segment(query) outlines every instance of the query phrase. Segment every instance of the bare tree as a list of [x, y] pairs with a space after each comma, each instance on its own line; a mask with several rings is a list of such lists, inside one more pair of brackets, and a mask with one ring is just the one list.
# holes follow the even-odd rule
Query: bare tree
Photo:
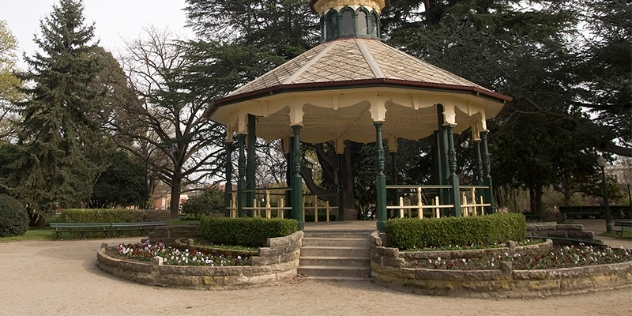
[[186, 50], [169, 32], [148, 28], [140, 39], [127, 44], [127, 53], [122, 59], [123, 68], [127, 74], [129, 87], [135, 98], [128, 98], [120, 109], [116, 119], [110, 120], [110, 126], [116, 135], [117, 144], [145, 161], [147, 167], [153, 171], [157, 177], [171, 187], [171, 199], [170, 206], [172, 218], [178, 218], [180, 194], [206, 179], [212, 179], [221, 174], [224, 158], [223, 142], [226, 129], [205, 119], [203, 115], [209, 101], [216, 96], [208, 94], [208, 90], [196, 88], [197, 83], [188, 79], [187, 72], [192, 63], [187, 57]]

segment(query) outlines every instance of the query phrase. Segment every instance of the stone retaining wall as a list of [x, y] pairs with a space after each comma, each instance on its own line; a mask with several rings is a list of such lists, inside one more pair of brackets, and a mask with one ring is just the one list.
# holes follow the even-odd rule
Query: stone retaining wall
[[[406, 263], [411, 260], [424, 258], [428, 259], [427, 254], [413, 253], [400, 253], [398, 248], [382, 247], [382, 240], [376, 232], [371, 235], [370, 247], [372, 274], [373, 280], [378, 284], [423, 294], [466, 297], [508, 297], [515, 298], [573, 294], [617, 288], [632, 287], [632, 262], [562, 269], [540, 270], [513, 270], [510, 262], [503, 262], [499, 270], [445, 270], [410, 268], [406, 268]], [[525, 253], [535, 251], [543, 251], [552, 244], [549, 239], [547, 243], [537, 248], [527, 246], [523, 247], [513, 247], [514, 251]], [[436, 259], [438, 254], [442, 253], [442, 258], [457, 258], [462, 256], [452, 252], [433, 252], [432, 256]]]
[[549, 237], [566, 238], [593, 241], [594, 239], [594, 232], [590, 231], [585, 232], [582, 224], [558, 224], [555, 222], [544, 222], [542, 223], [527, 223], [527, 229], [526, 236], [529, 237], [535, 236], [544, 237]]
[[297, 232], [286, 237], [272, 238], [267, 240], [268, 247], [259, 248], [259, 255], [251, 258], [251, 266], [212, 267], [208, 266], [180, 266], [164, 265], [161, 258], [157, 257], [150, 263], [146, 263], [119, 259], [109, 255], [117, 251], [115, 247], [108, 247], [105, 243], [97, 254], [97, 264], [103, 270], [116, 276], [132, 281], [145, 284], [159, 286], [192, 288], [197, 289], [210, 289], [237, 288], [271, 284], [292, 279], [296, 276], [300, 252], [300, 248], [302, 244], [303, 232]]

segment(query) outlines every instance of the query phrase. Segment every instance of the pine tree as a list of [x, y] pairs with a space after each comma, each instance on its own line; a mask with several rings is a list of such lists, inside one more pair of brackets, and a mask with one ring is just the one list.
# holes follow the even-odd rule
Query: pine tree
[[33, 83], [30, 88], [23, 89], [29, 99], [17, 105], [22, 118], [18, 128], [18, 147], [20, 151], [20, 157], [12, 166], [12, 192], [33, 210], [43, 213], [50, 213], [57, 207], [77, 206], [80, 202], [89, 200], [92, 189], [92, 183], [96, 166], [89, 158], [97, 149], [93, 144], [99, 133], [99, 102], [96, 102], [104, 91], [97, 91], [94, 83], [101, 69], [101, 56], [93, 39], [95, 29], [93, 25], [85, 25], [82, 0], [60, 0], [59, 6], [54, 6], [51, 14], [40, 22], [42, 36], [34, 38], [41, 51], [25, 59], [30, 69], [21, 75], [22, 79]]

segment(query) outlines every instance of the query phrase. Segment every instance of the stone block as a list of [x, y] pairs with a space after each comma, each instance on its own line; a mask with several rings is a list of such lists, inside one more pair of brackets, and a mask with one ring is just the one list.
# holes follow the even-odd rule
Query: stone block
[[556, 230], [556, 226], [558, 225], [554, 222], [543, 222], [545, 223], [540, 223], [528, 224], [528, 228], [530, 226], [532, 229], [533, 230], [537, 231]]
[[265, 256], [269, 256], [267, 257], [273, 256], [277, 256], [281, 255], [285, 253], [285, 249], [283, 248], [274, 248], [260, 247], [259, 250], [258, 255], [262, 257]]
[[285, 253], [279, 256], [278, 255], [279, 261], [279, 263], [287, 262], [292, 261], [298, 258], [298, 253], [296, 252], [287, 252], [289, 253]]
[[291, 241], [289, 237], [279, 237], [277, 238], [268, 238], [267, 241], [267, 245], [270, 247], [285, 247], [289, 245]]
[[547, 236], [550, 237], [554, 237], [567, 238], [568, 236], [568, 231], [563, 230], [561, 231], [551, 231], [547, 232]]
[[583, 231], [568, 231], [568, 237], [571, 238], [584, 239], [593, 240], [594, 238], [594, 232], [590, 231], [585, 232]]
[[388, 256], [390, 257], [383, 257], [382, 260], [382, 265], [392, 267], [399, 268], [403, 266], [404, 262], [404, 260], [400, 258], [396, 257], [392, 257]]
[[547, 278], [547, 271], [545, 270], [513, 270], [512, 275], [513, 279], [518, 280], [543, 280]]
[[557, 224], [556, 229], [557, 230], [574, 230], [583, 231], [584, 228], [583, 225], [579, 224]]

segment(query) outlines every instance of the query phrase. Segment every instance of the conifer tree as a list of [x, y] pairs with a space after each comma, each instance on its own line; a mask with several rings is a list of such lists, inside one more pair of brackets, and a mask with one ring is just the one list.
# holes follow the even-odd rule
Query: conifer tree
[[24, 89], [24, 93], [28, 96], [27, 100], [16, 105], [22, 117], [18, 129], [18, 138], [19, 158], [11, 166], [12, 172], [10, 181], [11, 191], [27, 205], [32, 216], [34, 210], [40, 213], [51, 213], [57, 207], [77, 206], [80, 202], [88, 200], [91, 194], [96, 165], [88, 158], [100, 149], [96, 148], [99, 131], [99, 98], [104, 91], [96, 91], [94, 83], [101, 69], [101, 56], [93, 39], [95, 26], [86, 24], [83, 14], [83, 5], [81, 0], [60, 0], [59, 5], [53, 6], [53, 12], [41, 21], [41, 36], [36, 36], [35, 41], [41, 51], [25, 59], [29, 67], [28, 71], [20, 75], [21, 79], [32, 83], [31, 87]]

